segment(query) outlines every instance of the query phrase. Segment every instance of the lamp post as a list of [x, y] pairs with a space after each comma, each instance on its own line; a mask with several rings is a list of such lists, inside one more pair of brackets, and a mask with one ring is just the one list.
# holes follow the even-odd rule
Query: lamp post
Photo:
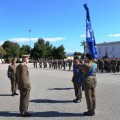
[[31, 35], [30, 34], [32, 30], [27, 30], [29, 31], [29, 35], [30, 43], [30, 52], [31, 50]]

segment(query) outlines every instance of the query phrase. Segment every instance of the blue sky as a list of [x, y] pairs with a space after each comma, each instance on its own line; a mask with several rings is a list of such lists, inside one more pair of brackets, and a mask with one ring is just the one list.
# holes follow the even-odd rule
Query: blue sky
[[27, 30], [31, 30], [30, 34], [31, 38], [31, 46], [33, 47], [34, 43], [38, 38], [42, 38], [51, 42], [52, 45], [58, 46], [62, 44], [66, 47], [65, 48], [66, 52], [83, 52], [83, 47], [79, 45], [82, 43], [80, 42], [86, 39], [85, 37], [86, 25], [86, 13], [83, 4], [87, 2], [90, 12], [91, 22], [94, 33], [95, 34], [96, 42], [97, 43], [116, 41], [120, 41], [120, 18], [119, 14], [120, 8], [120, 0], [116, 0], [112, 1], [108, 0], [0, 0], [0, 45], [6, 40], [10, 40], [14, 42], [18, 42], [21, 45], [26, 44], [30, 45], [29, 31]]

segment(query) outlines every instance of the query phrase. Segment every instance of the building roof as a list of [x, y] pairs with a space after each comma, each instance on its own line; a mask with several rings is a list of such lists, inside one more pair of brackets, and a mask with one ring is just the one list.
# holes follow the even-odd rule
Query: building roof
[[113, 42], [108, 42], [98, 43], [97, 46], [105, 45], [114, 44], [120, 44], [120, 41], [117, 41]]

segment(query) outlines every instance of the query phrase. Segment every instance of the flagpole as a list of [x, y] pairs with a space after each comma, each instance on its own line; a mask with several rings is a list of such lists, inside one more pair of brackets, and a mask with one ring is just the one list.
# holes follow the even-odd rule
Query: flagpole
[[30, 43], [30, 53], [31, 51], [31, 34], [30, 34], [32, 30], [27, 30], [29, 31], [29, 35]]
[[[87, 44], [86, 45], [85, 43], [84, 54], [84, 59], [85, 57], [86, 49], [88, 49], [87, 46]], [[87, 0], [85, 0], [85, 4], [84, 5], [86, 4], [87, 6]], [[86, 17], [86, 23], [87, 21], [87, 15]], [[87, 42], [86, 41], [85, 39], [86, 44]]]

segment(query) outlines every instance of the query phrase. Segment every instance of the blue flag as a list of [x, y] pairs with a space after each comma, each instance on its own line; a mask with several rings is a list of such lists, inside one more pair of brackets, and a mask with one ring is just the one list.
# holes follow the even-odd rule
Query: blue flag
[[86, 11], [86, 42], [88, 50], [88, 52], [92, 55], [93, 59], [96, 59], [97, 57], [97, 49], [95, 41], [94, 33], [92, 29], [90, 19], [89, 10], [86, 3], [85, 5], [84, 3], [84, 7]]

